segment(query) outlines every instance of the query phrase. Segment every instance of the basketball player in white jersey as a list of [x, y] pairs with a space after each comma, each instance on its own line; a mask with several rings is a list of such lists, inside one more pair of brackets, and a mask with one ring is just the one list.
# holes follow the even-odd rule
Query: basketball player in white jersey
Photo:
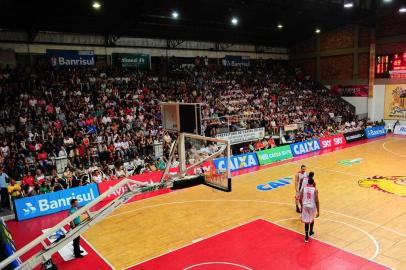
[[306, 172], [306, 165], [301, 165], [301, 170], [296, 174], [295, 179], [295, 187], [296, 195], [295, 193], [296, 212], [299, 213], [302, 211], [299, 208], [299, 202], [300, 192], [303, 186], [305, 186], [306, 183], [307, 185], [307, 178], [308, 176]]
[[316, 185], [313, 178], [315, 173], [310, 172], [308, 178], [307, 185], [303, 186], [302, 190], [300, 194], [301, 212], [301, 220], [305, 225], [305, 242], [308, 242], [310, 236], [314, 234], [313, 226], [314, 228], [314, 218], [319, 216], [320, 211], [319, 207], [318, 190], [316, 189]]

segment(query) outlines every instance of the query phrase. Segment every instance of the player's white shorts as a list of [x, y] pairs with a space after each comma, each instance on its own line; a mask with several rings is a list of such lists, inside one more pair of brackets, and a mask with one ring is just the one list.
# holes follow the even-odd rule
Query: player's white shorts
[[306, 207], [303, 207], [301, 213], [301, 221], [304, 223], [311, 223], [313, 222], [315, 217], [317, 213], [317, 209], [314, 207], [310, 208]]

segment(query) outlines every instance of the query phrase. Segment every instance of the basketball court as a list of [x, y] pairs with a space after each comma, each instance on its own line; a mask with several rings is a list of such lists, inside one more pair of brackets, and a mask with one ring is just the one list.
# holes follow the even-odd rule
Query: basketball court
[[[231, 192], [223, 192], [201, 185], [126, 204], [95, 225], [82, 236], [113, 269], [297, 269], [406, 269], [406, 210], [405, 206], [406, 184], [405, 178], [406, 138], [388, 136], [384, 138], [349, 144], [344, 148], [324, 153], [317, 153], [259, 169], [233, 176]], [[321, 209], [320, 217], [315, 221], [315, 237], [306, 244], [303, 240], [303, 226], [294, 207], [294, 186], [291, 180], [302, 164], [307, 165], [309, 171], [314, 171], [320, 199]], [[280, 179], [284, 179], [285, 185], [270, 185]], [[273, 188], [259, 190], [259, 185]]]

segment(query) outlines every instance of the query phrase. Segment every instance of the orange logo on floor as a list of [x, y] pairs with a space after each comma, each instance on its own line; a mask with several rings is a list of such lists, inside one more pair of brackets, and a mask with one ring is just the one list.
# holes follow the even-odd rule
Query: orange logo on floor
[[364, 179], [358, 181], [358, 185], [362, 187], [367, 187], [367, 188], [371, 187], [375, 189], [381, 190], [381, 191], [406, 197], [406, 176], [373, 176], [372, 178], [368, 178]]

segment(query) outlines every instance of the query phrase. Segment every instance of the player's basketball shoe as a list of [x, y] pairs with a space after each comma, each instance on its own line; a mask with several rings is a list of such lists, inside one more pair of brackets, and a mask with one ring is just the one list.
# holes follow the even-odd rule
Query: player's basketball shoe
[[304, 242], [307, 243], [309, 242], [309, 237], [307, 234], [304, 239]]

